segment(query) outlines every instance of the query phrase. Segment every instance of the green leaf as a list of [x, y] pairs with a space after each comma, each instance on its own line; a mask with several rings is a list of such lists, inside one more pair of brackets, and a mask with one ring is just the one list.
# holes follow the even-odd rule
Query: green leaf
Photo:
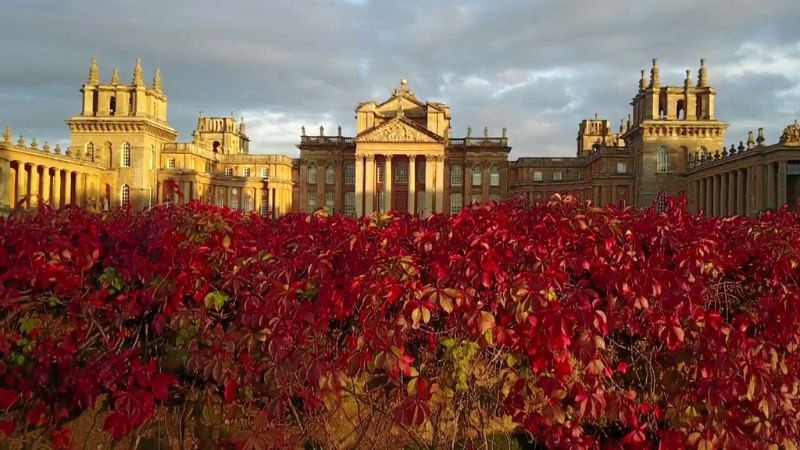
[[106, 267], [103, 271], [98, 280], [103, 284], [111, 287], [117, 291], [121, 291], [123, 287], [123, 281], [117, 273], [113, 267]]
[[229, 301], [229, 296], [225, 293], [221, 291], [214, 291], [207, 294], [204, 299], [204, 304], [207, 309], [211, 309], [212, 308], [218, 311]]
[[443, 347], [448, 348], [449, 348], [453, 347], [456, 343], [456, 341], [452, 338], [446, 338], [442, 340], [441, 339], [440, 343]]

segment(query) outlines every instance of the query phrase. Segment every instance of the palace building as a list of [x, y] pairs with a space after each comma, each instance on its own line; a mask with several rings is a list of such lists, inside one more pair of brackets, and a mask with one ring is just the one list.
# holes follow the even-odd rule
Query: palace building
[[177, 133], [168, 123], [168, 99], [162, 89], [161, 73], [156, 69], [151, 85], [144, 84], [141, 62], [137, 59], [130, 84], [122, 83], [115, 67], [109, 83], [101, 82], [97, 63], [93, 58], [83, 92], [80, 114], [67, 119], [71, 144], [66, 148], [13, 137], [7, 126], [0, 142], [0, 211], [6, 212], [15, 207], [32, 208], [44, 201], [55, 207], [73, 204], [101, 211], [128, 205], [140, 211], [155, 204], [199, 201], [276, 217], [295, 211], [310, 212], [322, 207], [356, 217], [380, 211], [434, 212], [455, 213], [467, 204], [520, 196], [532, 202], [547, 201], [554, 193], [570, 193], [598, 204], [614, 203], [641, 207], [662, 206], [667, 195], [687, 196], [692, 209], [716, 215], [751, 214], [800, 200], [800, 124], [788, 125], [777, 144], [767, 145], [762, 130], [728, 149], [724, 144], [727, 125], [715, 117], [715, 89], [709, 84], [708, 71], [702, 59], [696, 83], [688, 70], [682, 85], [662, 86], [655, 58], [648, 79], [643, 69], [629, 116], [615, 131], [610, 121], [595, 117], [579, 123], [575, 157], [525, 157], [509, 160], [510, 146], [505, 128], [497, 137], [484, 128], [482, 135], [474, 135], [470, 126], [463, 136], [452, 136], [450, 107], [443, 103], [420, 100], [403, 79], [387, 100], [363, 102], [356, 107], [356, 136], [343, 136], [339, 126], [336, 134], [307, 134], [304, 126], [299, 141], [300, 158], [294, 159], [282, 154], [251, 153], [244, 119], [200, 116], [190, 142], [178, 142]]

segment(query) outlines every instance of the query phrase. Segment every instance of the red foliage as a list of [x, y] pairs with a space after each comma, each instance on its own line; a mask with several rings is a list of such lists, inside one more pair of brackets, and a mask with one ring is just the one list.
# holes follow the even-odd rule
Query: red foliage
[[49, 428], [53, 448], [69, 448], [70, 434], [62, 425], [106, 396], [109, 413], [104, 425], [116, 439], [151, 421], [158, 403], [176, 403], [200, 392], [214, 394], [225, 409], [246, 405], [259, 413], [253, 416], [261, 432], [236, 431], [225, 444], [251, 449], [290, 445], [291, 428], [341, 393], [351, 379], [380, 380], [398, 420], [413, 427], [429, 420], [431, 400], [440, 388], [454, 384], [452, 366], [428, 363], [452, 345], [472, 343], [480, 354], [492, 355], [512, 381], [503, 395], [504, 411], [541, 443], [550, 448], [696, 448], [795, 447], [798, 436], [800, 373], [800, 217], [786, 210], [766, 213], [759, 218], [709, 218], [690, 214], [675, 200], [666, 213], [609, 207], [601, 210], [568, 197], [530, 208], [518, 201], [471, 206], [457, 215], [422, 219], [401, 213], [383, 219], [293, 214], [276, 221], [195, 203], [187, 207], [161, 206], [143, 214], [120, 210], [105, 217], [70, 208], [56, 212], [42, 208], [36, 216], [0, 220], [0, 429], [8, 435], [29, 425]]

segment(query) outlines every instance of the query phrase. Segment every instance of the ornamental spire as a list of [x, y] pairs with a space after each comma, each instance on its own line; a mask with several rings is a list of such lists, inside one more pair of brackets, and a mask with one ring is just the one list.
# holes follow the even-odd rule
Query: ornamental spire
[[133, 84], [136, 85], [143, 85], [142, 71], [141, 62], [141, 58], [136, 58], [136, 61], [133, 73]]
[[10, 126], [6, 126], [5, 129], [3, 139], [4, 142], [11, 142], [11, 138], [12, 134], [11, 135], [11, 130]]
[[657, 59], [653, 57], [652, 61], [652, 65], [650, 81], [650, 87], [656, 89], [660, 87], [660, 75], [659, 77], [660, 72], [657, 63]]
[[707, 87], [708, 85], [707, 74], [707, 70], [705, 66], [705, 59], [701, 59], [700, 62], [700, 66], [698, 80], [697, 87]]
[[95, 57], [92, 57], [89, 72], [88, 79], [87, 83], [91, 85], [95, 85], [99, 84], [99, 70], [97, 65], [97, 61]]
[[647, 85], [647, 83], [645, 75], [646, 71], [643, 69], [641, 69], [641, 76], [639, 84], [639, 90], [642, 91], [646, 89]]
[[686, 76], [684, 82], [684, 87], [687, 88], [691, 85], [691, 72], [688, 68], [686, 71]]
[[120, 82], [119, 71], [117, 67], [114, 67], [112, 75], [111, 83], [112, 85], [116, 85], [120, 84]]
[[160, 74], [160, 69], [156, 67], [153, 82], [153, 89], [157, 92], [162, 92], [162, 82]]

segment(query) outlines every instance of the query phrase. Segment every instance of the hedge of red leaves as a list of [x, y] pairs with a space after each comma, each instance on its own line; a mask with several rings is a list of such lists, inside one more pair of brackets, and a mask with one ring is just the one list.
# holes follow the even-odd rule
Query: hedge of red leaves
[[422, 219], [403, 214], [357, 221], [340, 216], [293, 214], [276, 221], [205, 205], [159, 207], [145, 213], [115, 212], [105, 217], [74, 208], [0, 221], [0, 430], [16, 435], [37, 427], [48, 431], [53, 446], [69, 448], [70, 434], [63, 424], [104, 398], [109, 412], [104, 425], [116, 439], [151, 421], [158, 404], [173, 404], [199, 392], [253, 413], [254, 429], [223, 436], [218, 444], [252, 448], [302, 444], [302, 424], [355, 379], [379, 384], [397, 422], [415, 428], [430, 419], [430, 401], [436, 392], [471, 390], [470, 364], [482, 357], [510, 382], [502, 393], [502, 409], [520, 427], [548, 448], [795, 448], [798, 439], [800, 308], [800, 217], [786, 210], [766, 213], [759, 219], [692, 216], [679, 201], [672, 201], [667, 213], [592, 207], [568, 197], [530, 208], [518, 201], [473, 206], [456, 215]]

